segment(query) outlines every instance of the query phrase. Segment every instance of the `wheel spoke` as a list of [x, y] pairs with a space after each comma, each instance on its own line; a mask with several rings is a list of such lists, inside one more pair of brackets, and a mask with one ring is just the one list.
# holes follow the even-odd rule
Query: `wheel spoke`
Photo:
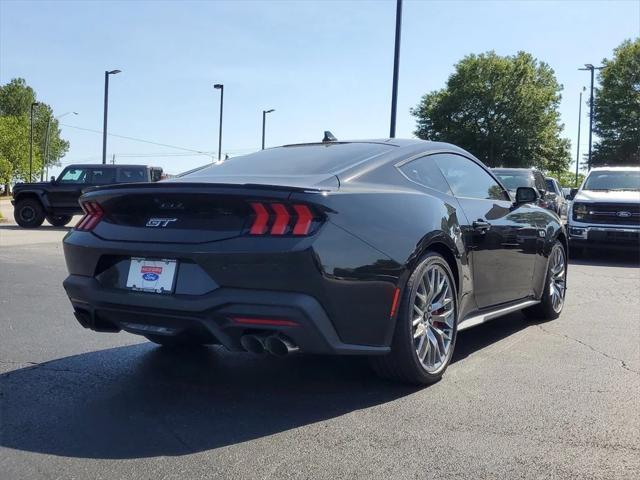
[[427, 339], [426, 335], [423, 335], [420, 340], [419, 344], [416, 350], [417, 350], [417, 354], [420, 361], [424, 361], [425, 359], [425, 355], [428, 353], [429, 349], [429, 343]]
[[432, 352], [432, 357], [434, 364], [441, 362], [441, 355], [437, 339], [436, 338], [432, 329], [427, 329], [427, 336], [429, 344], [429, 347]]

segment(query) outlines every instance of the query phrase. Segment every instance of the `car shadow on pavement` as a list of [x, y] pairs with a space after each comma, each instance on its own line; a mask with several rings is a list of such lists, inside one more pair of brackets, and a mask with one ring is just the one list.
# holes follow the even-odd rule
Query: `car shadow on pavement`
[[14, 224], [8, 224], [0, 223], [0, 230], [10, 230], [14, 231], [14, 230], [27, 232], [29, 231], [36, 232], [40, 230], [51, 231], [61, 231], [63, 232], [71, 230], [74, 226], [72, 225], [64, 227], [55, 227], [48, 224], [44, 224], [37, 228], [32, 229], [24, 228]]
[[[69, 457], [115, 459], [181, 455], [224, 447], [333, 418], [395, 400], [417, 392], [420, 388], [377, 379], [363, 357], [293, 356], [285, 359], [247, 354], [231, 354], [218, 347], [173, 351], [144, 343], [81, 354], [15, 370], [0, 375], [0, 446], [14, 449]], [[457, 361], [526, 327], [521, 314], [514, 314], [460, 334], [453, 362]]]

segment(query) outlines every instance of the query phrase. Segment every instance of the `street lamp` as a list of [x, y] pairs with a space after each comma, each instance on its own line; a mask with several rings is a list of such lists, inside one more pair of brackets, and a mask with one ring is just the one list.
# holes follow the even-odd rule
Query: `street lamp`
[[268, 110], [263, 110], [262, 115], [262, 140], [261, 147], [263, 151], [265, 147], [265, 132], [266, 114], [271, 113], [275, 111], [275, 109], [270, 109]]
[[108, 106], [108, 98], [109, 80], [109, 76], [121, 73], [121, 70], [115, 69], [117, 70], [105, 71], [105, 76], [104, 99], [104, 109], [103, 132], [103, 142], [102, 163], [106, 165], [106, 156], [107, 134], [107, 128]]
[[29, 162], [29, 182], [33, 182], [32, 173], [32, 168], [33, 146], [33, 123], [34, 107], [41, 104], [38, 102], [32, 102], [30, 110], [30, 139]]
[[[47, 172], [48, 177], [48, 159], [50, 130], [51, 116], [50, 114], [48, 117], [46, 130], [45, 137], [45, 153], [42, 166], [41, 173], [41, 181], [43, 181], [44, 172], [46, 166]], [[71, 111], [62, 114], [54, 118], [58, 120], [70, 114], [77, 115], [79, 114], [76, 112]]]
[[580, 139], [581, 131], [581, 118], [582, 96], [583, 93], [586, 89], [586, 87], [583, 87], [579, 95], [579, 105], [578, 128], [576, 157], [576, 166], [575, 185], [576, 189], [578, 186], [579, 164]]
[[395, 138], [396, 130], [396, 119], [397, 103], [398, 87], [399, 65], [401, 33], [402, 11], [402, 0], [397, 0], [396, 9], [395, 41], [394, 56], [393, 78], [392, 85], [392, 100], [391, 107], [390, 130], [390, 138]]
[[590, 108], [589, 131], [588, 158], [588, 169], [591, 169], [592, 148], [593, 118], [593, 113], [594, 91], [594, 74], [595, 70], [600, 70], [604, 68], [603, 66], [595, 67], [591, 64], [585, 64], [585, 68], [579, 68], [579, 70], [590, 71]]
[[218, 150], [218, 161], [222, 160], [221, 159], [222, 132], [223, 116], [223, 108], [224, 84], [214, 84], [214, 88], [220, 90], [220, 103], [219, 126]]

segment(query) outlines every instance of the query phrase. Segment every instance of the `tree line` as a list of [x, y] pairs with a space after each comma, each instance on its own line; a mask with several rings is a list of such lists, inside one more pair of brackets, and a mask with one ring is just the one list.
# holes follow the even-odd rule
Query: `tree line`
[[[411, 110], [417, 121], [415, 135], [422, 139], [452, 143], [467, 149], [490, 167], [535, 167], [560, 177], [565, 176], [570, 163], [570, 141], [562, 136], [563, 128], [558, 109], [563, 88], [549, 65], [524, 52], [511, 56], [500, 56], [493, 52], [468, 55], [455, 65], [454, 73], [449, 77], [444, 88], [424, 95], [418, 105]], [[633, 41], [627, 40], [614, 50], [613, 59], [603, 59], [603, 68], [599, 73], [594, 106], [594, 132], [597, 136], [592, 155], [592, 166], [607, 165], [640, 165], [640, 38]]]
[[0, 86], [0, 184], [8, 187], [11, 183], [19, 181], [35, 181], [40, 179], [41, 173], [46, 167], [59, 164], [59, 160], [66, 154], [69, 148], [69, 142], [62, 138], [58, 120], [54, 116], [53, 109], [45, 103], [39, 101], [33, 108], [33, 133], [32, 178], [29, 177], [30, 124], [32, 104], [37, 101], [36, 94], [23, 78], [15, 78], [6, 84]]
[[[417, 123], [415, 135], [422, 139], [452, 143], [468, 150], [490, 167], [536, 167], [565, 180], [573, 177], [567, 172], [570, 164], [570, 141], [562, 136], [564, 126], [560, 121], [559, 106], [563, 87], [558, 81], [552, 68], [524, 51], [511, 56], [500, 56], [493, 52], [468, 55], [457, 63], [444, 88], [426, 94], [411, 112]], [[603, 59], [603, 69], [599, 71], [594, 108], [594, 132], [597, 136], [592, 155], [592, 165], [640, 165], [640, 38], [624, 42], [614, 50], [612, 59]], [[39, 179], [42, 169], [57, 164], [69, 149], [69, 142], [61, 137], [59, 124], [50, 106], [41, 102], [34, 108], [33, 129], [33, 178], [29, 179], [29, 142], [31, 105], [36, 101], [36, 93], [21, 77], [0, 86], [0, 184]]]

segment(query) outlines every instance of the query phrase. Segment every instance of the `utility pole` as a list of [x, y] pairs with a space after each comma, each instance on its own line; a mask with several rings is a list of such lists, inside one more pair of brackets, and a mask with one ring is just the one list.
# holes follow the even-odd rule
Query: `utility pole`
[[396, 121], [397, 103], [398, 85], [399, 65], [402, 17], [402, 0], [397, 0], [396, 9], [395, 41], [394, 56], [393, 78], [392, 87], [391, 115], [390, 122], [390, 138], [395, 138], [396, 132]]
[[38, 102], [32, 102], [30, 112], [30, 139], [29, 162], [29, 182], [33, 182], [32, 172], [33, 150], [33, 123], [34, 107], [41, 104]]
[[576, 168], [575, 183], [576, 189], [578, 186], [579, 164], [580, 139], [581, 133], [581, 116], [582, 98], [582, 94], [586, 87], [583, 87], [583, 91], [580, 92], [579, 97], [579, 108], [578, 129], [576, 155]]
[[595, 67], [591, 64], [585, 64], [585, 68], [581, 68], [578, 70], [590, 71], [590, 107], [589, 130], [588, 159], [588, 169], [591, 169], [592, 155], [592, 144], [593, 122], [593, 116], [594, 110], [593, 106], [594, 102], [594, 74], [595, 70], [600, 70], [604, 68], [603, 66]]
[[51, 113], [49, 113], [47, 121], [45, 136], [45, 141], [44, 156], [42, 164], [40, 179], [41, 183], [43, 180], [45, 166], [48, 162], [49, 138], [50, 130], [51, 117]]
[[267, 110], [263, 110], [262, 115], [262, 136], [261, 149], [264, 150], [265, 146], [265, 132], [266, 114], [271, 113], [275, 111], [274, 109], [271, 109]]
[[224, 88], [224, 84], [214, 84], [214, 88], [220, 90], [220, 100], [219, 123], [219, 127], [218, 150], [218, 161], [222, 160], [221, 159], [222, 132], [223, 118], [223, 106]]
[[103, 122], [103, 142], [102, 163], [106, 165], [107, 134], [108, 107], [109, 75], [114, 75], [122, 72], [116, 69], [111, 71], [105, 71], [104, 101]]

